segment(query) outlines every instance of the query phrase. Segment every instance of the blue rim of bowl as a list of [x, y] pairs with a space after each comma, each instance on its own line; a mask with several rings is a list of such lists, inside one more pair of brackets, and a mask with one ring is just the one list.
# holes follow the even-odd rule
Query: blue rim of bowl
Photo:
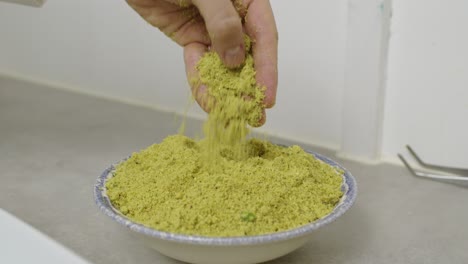
[[269, 234], [249, 236], [221, 237], [213, 237], [189, 235], [178, 234], [160, 231], [154, 229], [132, 221], [123, 215], [116, 209], [112, 206], [110, 201], [105, 194], [105, 183], [107, 179], [111, 177], [115, 164], [108, 167], [98, 178], [94, 188], [94, 199], [101, 211], [118, 223], [123, 225], [133, 231], [145, 235], [163, 240], [187, 244], [225, 246], [236, 246], [262, 244], [286, 240], [304, 236], [334, 221], [348, 210], [353, 204], [357, 195], [357, 186], [356, 181], [350, 172], [333, 160], [312, 151], [306, 151], [318, 159], [328, 164], [344, 171], [342, 189], [344, 189], [344, 194], [341, 200], [331, 213], [324, 217], [313, 222], [293, 229]]

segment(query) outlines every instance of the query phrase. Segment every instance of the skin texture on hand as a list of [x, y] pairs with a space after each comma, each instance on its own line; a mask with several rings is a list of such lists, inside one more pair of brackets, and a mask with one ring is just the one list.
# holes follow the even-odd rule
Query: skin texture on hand
[[[174, 41], [184, 48], [184, 58], [187, 77], [192, 87], [192, 91], [197, 101], [204, 110], [208, 110], [205, 103], [207, 101], [206, 88], [202, 85], [197, 88], [192, 80], [198, 77], [196, 65], [200, 58], [210, 49], [217, 52], [226, 66], [231, 67], [239, 66], [245, 58], [243, 33], [247, 33], [253, 41], [252, 48], [256, 72], [256, 80], [259, 85], [266, 87], [265, 94], [265, 107], [270, 108], [274, 106], [276, 98], [277, 82], [277, 55], [278, 35], [272, 10], [268, 0], [136, 0], [127, 0], [128, 4], [144, 19], [149, 23], [160, 30]], [[260, 124], [265, 122], [265, 116]]]

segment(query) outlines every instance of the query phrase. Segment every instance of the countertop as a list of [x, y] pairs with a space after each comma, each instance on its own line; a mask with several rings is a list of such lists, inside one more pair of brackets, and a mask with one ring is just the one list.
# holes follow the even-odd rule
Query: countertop
[[[93, 200], [93, 186], [98, 175], [110, 164], [169, 135], [176, 133], [181, 120], [172, 114], [66, 91], [0, 77], [0, 207], [28, 223], [92, 263], [98, 264], [139, 263], [181, 263], [165, 257], [151, 249], [144, 246], [99, 211]], [[329, 151], [311, 146], [302, 146], [331, 157], [350, 170], [357, 180], [359, 191], [356, 203], [346, 214], [335, 222], [316, 232], [314, 238], [299, 250], [269, 263], [273, 264], [292, 263], [468, 263], [468, 186], [425, 180], [411, 176], [405, 168], [388, 164], [366, 165], [337, 158]], [[200, 121], [188, 120], [188, 135], [196, 135], [200, 129]], [[279, 143], [293, 143], [279, 139], [273, 139]]]

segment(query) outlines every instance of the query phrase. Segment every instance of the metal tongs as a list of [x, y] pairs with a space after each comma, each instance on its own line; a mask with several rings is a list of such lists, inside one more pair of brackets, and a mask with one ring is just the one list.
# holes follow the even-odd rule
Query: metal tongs
[[428, 172], [414, 169], [406, 160], [400, 153], [398, 156], [403, 163], [414, 176], [433, 179], [443, 180], [464, 181], [468, 181], [468, 169], [454, 168], [453, 167], [441, 166], [427, 163], [423, 161], [409, 145], [405, 145], [409, 152], [422, 168], [438, 171], [436, 172]]

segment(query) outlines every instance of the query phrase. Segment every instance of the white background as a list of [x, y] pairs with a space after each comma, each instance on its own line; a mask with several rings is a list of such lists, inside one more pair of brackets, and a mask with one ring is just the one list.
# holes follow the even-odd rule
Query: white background
[[409, 143], [427, 160], [444, 164], [468, 168], [468, 12], [468, 0], [394, 0], [394, 8], [392, 21], [385, 109], [383, 147], [384, 155], [390, 156], [402, 149], [404, 144]]
[[[182, 50], [157, 30], [148, 25], [122, 1], [100, 0], [50, 0], [41, 9], [0, 3], [0, 73], [34, 80], [152, 106], [171, 111], [183, 112], [188, 101], [189, 91], [185, 78], [182, 60]], [[467, 122], [468, 108], [468, 18], [468, 2], [463, 0], [394, 0], [390, 42], [385, 87], [383, 126], [381, 141], [383, 159], [389, 160], [408, 143], [412, 144], [424, 158], [434, 162], [459, 166], [468, 165], [468, 126]], [[344, 77], [349, 66], [345, 67], [346, 50], [349, 30], [348, 19], [350, 12], [360, 12], [345, 0], [284, 1], [272, 0], [272, 4], [277, 21], [280, 39], [279, 56], [279, 81], [277, 106], [268, 112], [268, 123], [263, 129], [273, 134], [338, 150], [347, 129], [360, 129], [351, 122], [343, 122], [344, 89], [348, 87]], [[379, 12], [379, 1], [354, 0], [375, 6], [375, 12]], [[193, 107], [191, 115], [204, 116], [197, 107]]]

